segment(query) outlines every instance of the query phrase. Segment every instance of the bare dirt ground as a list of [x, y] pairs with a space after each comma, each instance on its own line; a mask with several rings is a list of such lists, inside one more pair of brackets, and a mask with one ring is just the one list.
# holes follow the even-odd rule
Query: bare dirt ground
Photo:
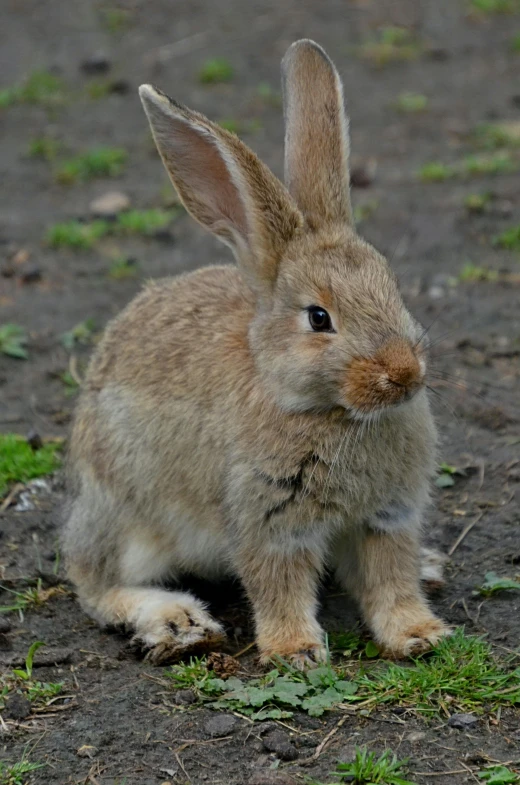
[[[88, 216], [92, 199], [114, 189], [126, 193], [135, 208], [162, 207], [166, 178], [152, 145], [137, 94], [138, 84], [149, 81], [214, 119], [234, 118], [242, 124], [245, 141], [280, 175], [282, 158], [282, 118], [276, 97], [259, 97], [258, 84], [267, 83], [278, 91], [279, 62], [288, 44], [298, 37], [313, 37], [329, 51], [343, 76], [352, 124], [353, 163], [366, 187], [353, 189], [355, 204], [362, 207], [361, 233], [391, 258], [412, 311], [432, 329], [436, 395], [433, 399], [442, 436], [441, 459], [467, 471], [450, 487], [436, 489], [426, 537], [447, 553], [468, 523], [477, 522], [451, 556], [445, 589], [432, 600], [440, 615], [471, 633], [487, 634], [497, 653], [520, 651], [520, 594], [503, 592], [487, 599], [472, 594], [488, 570], [513, 577], [520, 561], [518, 486], [520, 478], [520, 270], [518, 253], [493, 246], [492, 237], [520, 222], [519, 172], [422, 183], [416, 170], [435, 159], [450, 164], [475, 152], [470, 136], [478, 124], [520, 120], [520, 56], [510, 44], [520, 27], [518, 15], [472, 15], [465, 0], [305, 0], [193, 2], [139, 1], [118, 4], [127, 14], [110, 16], [113, 6], [91, 0], [3, 0], [1, 83], [11, 87], [36, 69], [46, 69], [64, 78], [69, 100], [51, 111], [36, 105], [17, 104], [1, 111], [0, 322], [18, 323], [30, 333], [27, 362], [0, 355], [0, 430], [66, 438], [74, 400], [59, 377], [71, 362], [60, 336], [79, 322], [93, 318], [99, 331], [139, 290], [142, 280], [229, 259], [226, 252], [182, 214], [168, 231], [151, 237], [103, 241], [90, 251], [53, 250], [42, 241], [50, 224]], [[402, 714], [380, 707], [366, 716], [350, 715], [318, 756], [315, 751], [342, 716], [333, 712], [316, 719], [298, 715], [279, 729], [294, 749], [294, 760], [276, 763], [280, 756], [264, 744], [265, 729], [237, 716], [180, 706], [161, 681], [162, 671], [136, 659], [123, 637], [99, 630], [81, 611], [71, 594], [58, 594], [22, 617], [12, 613], [0, 634], [3, 662], [22, 660], [32, 641], [43, 640], [57, 663], [37, 668], [41, 681], [64, 681], [66, 696], [39, 714], [5, 719], [0, 728], [0, 759], [17, 762], [24, 754], [47, 765], [20, 782], [149, 785], [156, 783], [290, 784], [311, 778], [326, 780], [335, 763], [358, 743], [380, 752], [388, 746], [409, 762], [409, 778], [420, 784], [475, 782], [471, 767], [478, 760], [520, 761], [520, 715], [512, 709], [481, 720], [467, 731], [448, 727], [445, 717], [428, 722], [409, 711]], [[62, 482], [59, 476], [34, 510], [19, 513], [12, 506], [0, 512], [0, 569], [4, 585], [20, 589], [41, 575], [44, 587], [54, 583]], [[51, 134], [73, 153], [95, 145], [118, 146], [129, 152], [125, 170], [117, 177], [66, 186], [53, 181], [53, 165], [27, 156], [32, 139]], [[360, 57], [358, 47], [382, 26], [401, 25], [412, 31], [421, 47], [413, 59], [377, 67]], [[252, 638], [248, 614], [236, 587], [220, 587], [216, 611], [231, 630], [231, 652], [243, 649]], [[97, 52], [104, 52], [110, 63], [109, 77], [123, 82], [116, 91], [95, 100], [86, 93], [92, 78], [80, 66]], [[357, 613], [329, 587], [324, 590], [324, 624], [328, 630], [351, 626]], [[203, 85], [196, 74], [209, 57], [225, 57], [233, 67], [234, 77], [225, 84]], [[121, 281], [106, 275], [115, 252], [137, 259], [139, 274]], [[429, 102], [423, 113], [399, 113], [394, 104], [404, 90], [424, 94]], [[463, 199], [473, 193], [491, 193], [483, 213], [468, 212]], [[466, 264], [499, 274], [461, 275]], [[74, 350], [80, 375], [89, 346]], [[242, 660], [245, 670], [257, 670], [251, 650]]]

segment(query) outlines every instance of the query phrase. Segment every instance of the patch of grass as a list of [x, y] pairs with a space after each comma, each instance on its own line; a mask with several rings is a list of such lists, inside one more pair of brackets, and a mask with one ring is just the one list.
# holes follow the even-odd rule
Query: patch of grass
[[25, 483], [32, 479], [49, 474], [56, 470], [60, 464], [58, 453], [61, 444], [54, 442], [48, 442], [38, 449], [33, 449], [22, 436], [11, 433], [6, 434], [0, 434], [0, 498], [6, 494], [9, 484], [18, 482]]
[[0, 761], [0, 785], [25, 785], [27, 775], [45, 766], [45, 764], [37, 763], [32, 763], [26, 760], [24, 755], [21, 761], [12, 764]]
[[92, 80], [87, 86], [86, 91], [88, 96], [93, 100], [99, 100], [105, 98], [113, 92], [113, 82], [109, 79], [98, 79], [96, 80]]
[[388, 26], [380, 29], [376, 36], [365, 41], [359, 48], [359, 53], [362, 58], [367, 60], [376, 66], [382, 67], [390, 63], [408, 61], [416, 58], [421, 53], [421, 45], [411, 30], [402, 27]]
[[25, 330], [20, 326], [13, 323], [8, 323], [0, 326], [0, 353], [4, 354], [11, 357], [19, 359], [28, 359], [28, 354], [25, 346], [28, 339]]
[[406, 91], [401, 93], [398, 97], [395, 105], [398, 110], [405, 113], [417, 113], [425, 111], [428, 105], [428, 98], [422, 94], [409, 91]]
[[234, 74], [233, 68], [230, 62], [224, 58], [213, 58], [205, 61], [200, 70], [198, 76], [199, 81], [204, 84], [217, 84], [231, 81]]
[[493, 765], [478, 773], [478, 777], [490, 785], [515, 785], [520, 782], [520, 776], [505, 765]]
[[489, 156], [469, 156], [462, 160], [462, 172], [471, 176], [488, 175], [494, 175], [513, 172], [518, 169], [518, 163], [513, 159], [509, 153], [502, 153]]
[[458, 279], [461, 282], [487, 282], [494, 283], [499, 280], [499, 272], [482, 266], [477, 266], [471, 263], [466, 263], [459, 274]]
[[132, 14], [130, 10], [115, 6], [101, 9], [101, 21], [103, 26], [109, 33], [116, 34], [120, 33], [129, 27], [132, 22]]
[[520, 13], [520, 0], [470, 0], [470, 8], [472, 10], [485, 15], [508, 14]]
[[515, 590], [520, 591], [520, 581], [498, 576], [495, 572], [486, 572], [484, 583], [479, 588], [479, 593], [484, 596], [488, 597], [494, 595], [496, 592], [506, 590]]
[[354, 220], [356, 224], [360, 223], [369, 219], [378, 208], [379, 206], [379, 201], [376, 199], [372, 199], [356, 206], [354, 209]]
[[111, 228], [110, 224], [106, 221], [102, 220], [98, 220], [88, 223], [84, 223], [74, 220], [66, 222], [58, 223], [49, 228], [44, 239], [48, 245], [54, 248], [69, 248], [77, 250], [83, 250], [90, 249], [96, 242], [107, 234]]
[[6, 698], [11, 694], [15, 692], [21, 694], [29, 700], [31, 704], [36, 707], [45, 706], [48, 701], [59, 695], [63, 687], [63, 682], [55, 683], [45, 683], [33, 679], [33, 661], [36, 651], [40, 648], [45, 645], [42, 641], [35, 641], [30, 647], [25, 659], [25, 668], [13, 669], [10, 675], [6, 673], [1, 677], [2, 689], [0, 696], [0, 708], [2, 708]]
[[493, 244], [502, 248], [515, 251], [520, 251], [520, 225], [511, 227], [495, 237], [493, 240]]
[[520, 702], [520, 668], [510, 671], [494, 658], [490, 645], [482, 638], [464, 635], [463, 629], [457, 629], [451, 638], [444, 639], [435, 647], [434, 654], [427, 658], [415, 660], [413, 668], [390, 663], [380, 670], [362, 674], [356, 679], [359, 695], [371, 695], [375, 702], [412, 706], [420, 713], [435, 715], [441, 711], [448, 713], [446, 700], [449, 696], [450, 713], [457, 711], [481, 711], [486, 707], [494, 708], [503, 705], [514, 705]]
[[120, 213], [115, 221], [107, 221], [100, 219], [86, 223], [75, 220], [56, 224], [47, 231], [45, 239], [50, 246], [56, 248], [69, 248], [75, 250], [87, 250], [93, 247], [97, 241], [108, 235], [139, 235], [150, 236], [167, 226], [182, 211], [178, 205], [171, 209], [128, 210]]
[[[399, 760], [389, 749], [379, 756], [374, 752], [370, 752], [364, 747], [356, 747], [354, 760], [349, 763], [338, 763], [336, 770], [332, 776], [338, 777], [342, 782], [347, 781], [359, 785], [417, 785], [405, 778], [407, 760]], [[324, 785], [314, 781], [310, 781], [309, 785]]]
[[77, 324], [70, 330], [66, 332], [62, 335], [62, 344], [67, 350], [71, 351], [78, 345], [88, 345], [93, 341], [96, 331], [96, 324], [93, 318], [87, 318], [87, 319]]
[[174, 214], [170, 211], [159, 209], [139, 210], [135, 209], [123, 212], [118, 215], [114, 230], [118, 233], [139, 234], [150, 235], [157, 231], [166, 227], [171, 221]]
[[47, 136], [40, 136], [42, 137], [37, 137], [30, 142], [28, 149], [28, 156], [36, 158], [40, 158], [48, 162], [53, 161], [56, 157], [61, 147], [61, 143], [53, 137]]
[[520, 123], [513, 121], [506, 121], [506, 122], [490, 124], [479, 124], [473, 133], [473, 139], [478, 146], [488, 149], [498, 149], [508, 147], [515, 147], [520, 146]]
[[121, 256], [114, 260], [111, 265], [108, 272], [109, 277], [115, 280], [119, 280], [136, 277], [139, 270], [139, 266], [136, 260], [125, 256]]
[[420, 178], [423, 182], [441, 182], [453, 177], [456, 175], [454, 167], [445, 164], [441, 162], [431, 162], [424, 165], [419, 169], [418, 174]]
[[65, 92], [65, 87], [62, 79], [55, 75], [43, 70], [44, 71], [36, 71], [29, 75], [24, 82], [17, 86], [6, 88], [0, 91], [0, 108], [6, 108], [12, 105], [22, 103], [27, 103], [41, 105], [47, 107], [52, 107], [64, 102], [66, 97]]
[[419, 178], [425, 182], [440, 182], [452, 178], [461, 177], [495, 175], [514, 172], [519, 168], [519, 162], [513, 158], [509, 152], [504, 152], [491, 155], [478, 155], [468, 156], [460, 161], [450, 165], [439, 162], [431, 162], [422, 166], [418, 171]]
[[272, 87], [268, 82], [260, 82], [257, 87], [257, 95], [263, 103], [277, 108], [282, 105], [282, 97], [280, 92]]
[[493, 198], [491, 192], [487, 191], [482, 193], [475, 193], [467, 195], [464, 200], [464, 204], [467, 210], [472, 213], [481, 213], [485, 211]]
[[55, 175], [56, 181], [67, 185], [99, 177], [110, 177], [119, 174], [123, 168], [128, 154], [123, 148], [96, 147], [61, 164]]

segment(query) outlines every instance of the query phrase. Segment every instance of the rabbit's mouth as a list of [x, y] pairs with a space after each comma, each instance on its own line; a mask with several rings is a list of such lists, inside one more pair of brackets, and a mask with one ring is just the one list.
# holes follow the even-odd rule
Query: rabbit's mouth
[[355, 357], [349, 365], [343, 390], [348, 409], [357, 417], [362, 419], [382, 410], [400, 405], [409, 401], [425, 386], [425, 363], [423, 357], [417, 354], [415, 348], [405, 339], [394, 339], [387, 343], [372, 357]]

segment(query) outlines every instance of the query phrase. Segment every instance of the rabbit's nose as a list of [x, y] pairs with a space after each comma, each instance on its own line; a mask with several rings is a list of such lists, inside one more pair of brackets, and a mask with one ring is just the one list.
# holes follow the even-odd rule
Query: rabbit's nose
[[402, 388], [407, 397], [413, 395], [422, 386], [424, 378], [424, 372], [419, 359], [414, 352], [412, 346], [406, 341], [402, 339], [392, 339], [379, 350], [377, 358], [385, 372], [386, 379], [389, 383], [397, 388]]

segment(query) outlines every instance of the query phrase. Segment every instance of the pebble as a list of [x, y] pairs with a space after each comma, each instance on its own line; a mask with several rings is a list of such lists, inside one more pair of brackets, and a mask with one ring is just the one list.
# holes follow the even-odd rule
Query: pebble
[[448, 721], [448, 726], [453, 727], [459, 729], [464, 729], [469, 728], [477, 724], [478, 718], [471, 714], [459, 713], [461, 714], [455, 714], [450, 717]]
[[220, 737], [228, 735], [234, 728], [237, 723], [237, 719], [231, 715], [225, 714], [221, 715], [217, 715], [206, 722], [204, 726], [204, 731], [212, 738]]
[[8, 697], [5, 702], [4, 716], [14, 720], [24, 720], [31, 712], [31, 704], [29, 700], [23, 696], [17, 693], [15, 693]]
[[108, 57], [103, 52], [97, 52], [83, 60], [80, 65], [80, 69], [86, 74], [91, 75], [96, 75], [106, 73], [110, 70], [111, 63]]
[[29, 264], [25, 266], [20, 275], [20, 281], [25, 284], [32, 283], [39, 281], [42, 277], [42, 272], [40, 268], [35, 264]]
[[177, 705], [191, 705], [196, 701], [196, 697], [193, 691], [189, 689], [182, 689], [175, 692], [174, 700]]
[[26, 440], [28, 444], [33, 450], [37, 450], [42, 448], [43, 442], [41, 437], [35, 429], [31, 429], [26, 436]]
[[298, 753], [296, 749], [285, 732], [280, 730], [273, 730], [263, 737], [263, 742], [265, 749], [276, 754], [279, 759], [286, 761], [290, 761], [294, 760], [298, 757]]
[[121, 212], [129, 208], [130, 204], [130, 199], [126, 194], [116, 191], [111, 191], [93, 200], [89, 207], [91, 214], [96, 217], [108, 218], [116, 216]]
[[444, 298], [446, 293], [442, 287], [438, 286], [431, 286], [428, 291], [428, 295], [430, 298], [435, 300]]

